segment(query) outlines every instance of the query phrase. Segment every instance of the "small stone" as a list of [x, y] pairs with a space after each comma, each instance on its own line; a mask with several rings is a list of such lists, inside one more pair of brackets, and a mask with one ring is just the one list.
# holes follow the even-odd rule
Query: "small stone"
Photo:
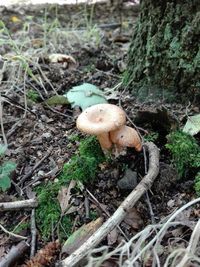
[[124, 176], [118, 181], [118, 187], [122, 190], [130, 190], [134, 189], [137, 185], [137, 173], [131, 170], [132, 169], [127, 169], [125, 172]]
[[51, 138], [51, 133], [47, 132], [45, 133], [44, 134], [43, 132], [42, 137], [47, 139], [48, 140], [52, 139]]

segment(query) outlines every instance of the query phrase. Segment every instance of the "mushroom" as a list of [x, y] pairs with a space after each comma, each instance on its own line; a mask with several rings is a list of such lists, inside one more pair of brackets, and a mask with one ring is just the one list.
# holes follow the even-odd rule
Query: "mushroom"
[[109, 150], [112, 146], [112, 141], [111, 143], [109, 132], [112, 131], [116, 130], [125, 124], [126, 119], [126, 115], [124, 111], [122, 109], [115, 105], [111, 104], [98, 104], [90, 107], [86, 109], [81, 113], [77, 119], [76, 124], [78, 129], [83, 132], [88, 134], [92, 134], [96, 135], [103, 150]]
[[136, 151], [140, 152], [142, 148], [142, 144], [139, 136], [136, 130], [128, 126], [124, 125], [123, 126], [116, 130], [110, 132], [110, 138], [111, 142], [115, 144], [116, 146], [117, 151], [119, 152], [125, 147], [134, 147]]

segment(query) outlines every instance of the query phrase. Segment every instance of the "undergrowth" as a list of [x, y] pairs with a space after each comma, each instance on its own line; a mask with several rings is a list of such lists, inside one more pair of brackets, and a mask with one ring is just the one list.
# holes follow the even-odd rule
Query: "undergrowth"
[[188, 174], [190, 174], [194, 175], [195, 179], [195, 190], [198, 196], [200, 196], [200, 172], [198, 172], [198, 171], [200, 167], [200, 147], [194, 137], [185, 133], [181, 131], [175, 131], [168, 135], [168, 144], [166, 144], [166, 146], [170, 151], [172, 155], [172, 158], [178, 172], [180, 178], [187, 178]]
[[1, 145], [0, 143], [0, 192], [3, 191], [5, 191], [10, 188], [11, 184], [11, 180], [10, 177], [12, 173], [15, 169], [16, 168], [16, 164], [13, 162], [5, 160], [4, 156], [7, 149], [7, 146], [5, 145]]
[[104, 156], [97, 140], [93, 137], [90, 137], [80, 142], [79, 149], [76, 155], [72, 157], [70, 161], [64, 165], [63, 170], [61, 174], [58, 178], [56, 182], [48, 182], [47, 184], [39, 186], [37, 189], [38, 200], [39, 202], [39, 206], [36, 211], [36, 216], [37, 224], [41, 233], [42, 237], [45, 239], [50, 239], [51, 233], [55, 233], [61, 239], [65, 238], [70, 235], [71, 230], [72, 226], [72, 220], [69, 215], [61, 216], [61, 212], [58, 200], [57, 199], [59, 189], [63, 186], [67, 186], [71, 180], [77, 180], [81, 182], [90, 182], [94, 180], [99, 164], [105, 160]]

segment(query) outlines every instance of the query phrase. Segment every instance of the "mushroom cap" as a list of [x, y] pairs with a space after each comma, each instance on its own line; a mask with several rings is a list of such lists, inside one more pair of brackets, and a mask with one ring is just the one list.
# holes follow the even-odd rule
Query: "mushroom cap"
[[122, 109], [115, 105], [111, 104], [98, 104], [90, 107], [86, 109], [81, 113], [77, 119], [76, 124], [77, 128], [81, 131], [85, 133], [90, 134], [99, 135], [103, 133], [112, 131], [117, 129], [123, 125], [125, 124], [126, 119], [126, 115], [124, 111]]
[[125, 125], [123, 126], [117, 130], [113, 131], [110, 132], [110, 138], [113, 143], [119, 146], [126, 147], [133, 147], [137, 150], [135, 151], [141, 151], [142, 147], [142, 144], [139, 136], [136, 130], [128, 126]]

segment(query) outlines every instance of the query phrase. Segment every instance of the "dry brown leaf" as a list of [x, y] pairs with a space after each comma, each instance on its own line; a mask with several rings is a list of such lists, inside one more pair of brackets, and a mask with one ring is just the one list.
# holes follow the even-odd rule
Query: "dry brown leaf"
[[143, 221], [139, 213], [136, 209], [136, 208], [133, 207], [127, 214], [124, 220], [125, 223], [131, 226], [134, 230], [138, 230], [143, 224]]
[[73, 57], [68, 55], [62, 54], [56, 53], [58, 54], [53, 54], [49, 55], [49, 59], [51, 63], [62, 63], [63, 67], [67, 69], [72, 69], [76, 67], [77, 65], [76, 61]]
[[117, 228], [115, 228], [107, 235], [108, 245], [112, 245], [116, 243], [118, 236]]
[[76, 183], [76, 181], [72, 180], [71, 179], [69, 186], [67, 187], [61, 187], [61, 188], [58, 193], [58, 200], [61, 208], [62, 214], [64, 214], [66, 210], [70, 208], [71, 204], [70, 206], [71, 193], [71, 189], [75, 187]]
[[93, 235], [93, 233], [97, 231], [97, 229], [101, 226], [103, 222], [103, 218], [98, 218], [96, 220], [84, 225], [74, 232], [68, 239], [65, 243], [62, 248], [62, 253], [67, 253], [65, 254], [69, 255], [72, 253], [84, 243], [89, 237]]

